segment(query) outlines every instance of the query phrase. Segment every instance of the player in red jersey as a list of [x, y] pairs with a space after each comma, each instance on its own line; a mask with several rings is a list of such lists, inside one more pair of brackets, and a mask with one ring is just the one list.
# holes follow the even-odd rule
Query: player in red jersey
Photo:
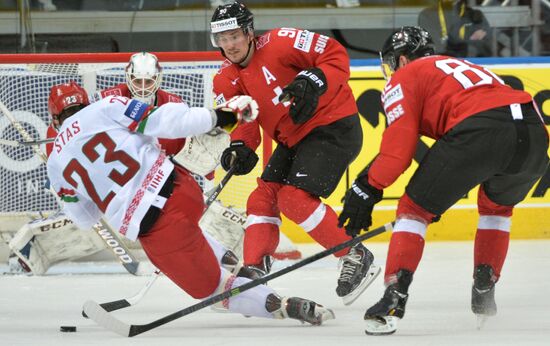
[[508, 248], [511, 217], [514, 206], [523, 200], [531, 188], [544, 172], [548, 164], [548, 135], [541, 117], [531, 96], [525, 92], [512, 89], [491, 71], [463, 60], [434, 54], [433, 42], [428, 32], [419, 27], [404, 27], [394, 32], [386, 41], [381, 52], [383, 70], [389, 78], [382, 95], [387, 124], [378, 156], [361, 172], [351, 188], [346, 194], [344, 208], [338, 222], [349, 231], [356, 233], [371, 226], [371, 215], [374, 204], [381, 200], [383, 189], [391, 185], [411, 164], [419, 136], [423, 135], [436, 140], [412, 177], [398, 205], [396, 222], [389, 247], [384, 280], [386, 288], [383, 298], [366, 312], [367, 334], [388, 334], [395, 332], [397, 320], [403, 317], [408, 296], [408, 288], [422, 256], [426, 227], [473, 188], [479, 184], [478, 203], [479, 218], [474, 247], [474, 267], [471, 309], [481, 320], [496, 313], [495, 284], [499, 279]]
[[[344, 48], [334, 39], [305, 30], [290, 28], [274, 29], [259, 37], [254, 36], [253, 15], [243, 3], [235, 2], [217, 7], [211, 21], [212, 42], [227, 59], [214, 78], [214, 92], [218, 103], [240, 94], [250, 95], [258, 101], [260, 112], [257, 121], [239, 126], [232, 135], [230, 147], [222, 154], [221, 164], [227, 170], [232, 163], [237, 164], [237, 174], [242, 175], [249, 173], [259, 160], [255, 152], [261, 140], [260, 127], [278, 144], [254, 191], [250, 195], [247, 204], [247, 224], [244, 243], [244, 264], [257, 269], [258, 275], [263, 275], [270, 270], [270, 256], [278, 244], [281, 213], [304, 229], [314, 239], [327, 249], [350, 239], [343, 228], [337, 227], [337, 215], [331, 207], [321, 202], [320, 197], [328, 197], [334, 190], [348, 166], [357, 157], [362, 145], [362, 133], [354, 97], [347, 83], [349, 78], [349, 58]], [[381, 270], [372, 264], [374, 255], [365, 247], [359, 244], [335, 254], [341, 258], [342, 270], [338, 282], [337, 293], [347, 305], [354, 301]]]

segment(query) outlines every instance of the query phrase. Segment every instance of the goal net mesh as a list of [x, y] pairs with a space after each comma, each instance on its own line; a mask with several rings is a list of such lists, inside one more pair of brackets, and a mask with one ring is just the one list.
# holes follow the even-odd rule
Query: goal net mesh
[[[78, 57], [74, 63], [58, 63], [51, 61], [28, 63], [3, 63], [0, 58], [0, 100], [34, 140], [45, 139], [47, 128], [50, 122], [47, 110], [47, 101], [51, 86], [73, 80], [82, 85], [91, 96], [96, 92], [125, 82], [124, 69], [129, 58], [119, 61], [109, 61], [78, 63]], [[30, 147], [15, 144], [24, 141], [22, 137], [2, 111], [0, 115], [0, 222], [0, 231], [15, 231], [24, 223], [42, 213], [48, 214], [59, 209], [56, 199], [45, 187], [47, 180], [46, 166]], [[212, 78], [220, 66], [222, 61], [177, 61], [163, 62], [162, 56], [158, 56], [164, 71], [161, 88], [179, 96], [191, 106], [213, 106]], [[260, 175], [261, 165], [259, 163], [252, 173], [243, 177], [234, 177], [219, 197], [224, 204], [234, 206], [239, 209], [245, 209], [247, 197], [256, 185], [255, 178]], [[216, 182], [222, 178], [225, 173], [220, 167], [216, 172]], [[41, 145], [41, 150], [45, 153], [45, 146]]]

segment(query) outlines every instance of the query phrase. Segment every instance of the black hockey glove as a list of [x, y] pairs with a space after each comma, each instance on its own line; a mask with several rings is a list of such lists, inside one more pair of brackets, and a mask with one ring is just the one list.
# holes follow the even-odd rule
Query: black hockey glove
[[383, 191], [376, 188], [368, 184], [367, 177], [363, 176], [356, 179], [349, 190], [346, 193], [344, 200], [343, 210], [339, 217], [338, 227], [343, 227], [345, 224], [346, 233], [352, 237], [354, 237], [358, 235], [362, 229], [368, 229], [372, 224], [372, 212], [375, 204], [382, 200], [383, 195]]
[[279, 97], [279, 102], [285, 102], [293, 98], [292, 105], [291, 103], [289, 114], [295, 124], [302, 124], [308, 121], [313, 116], [318, 105], [319, 96], [325, 93], [327, 89], [327, 83], [326, 78], [322, 70], [318, 68], [313, 68], [301, 71], [290, 84], [285, 87], [282, 93]]
[[228, 171], [232, 165], [236, 165], [235, 171], [235, 175], [244, 175], [249, 173], [255, 166], [259, 159], [256, 153], [246, 145], [243, 141], [238, 140], [231, 142], [229, 147], [224, 150], [221, 157], [221, 164], [224, 170]]

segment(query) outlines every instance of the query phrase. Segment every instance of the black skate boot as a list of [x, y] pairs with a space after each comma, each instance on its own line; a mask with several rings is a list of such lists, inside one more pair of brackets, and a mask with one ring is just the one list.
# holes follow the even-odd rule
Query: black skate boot
[[263, 257], [261, 263], [257, 265], [246, 265], [241, 268], [237, 276], [244, 277], [254, 280], [258, 279], [270, 273], [273, 262], [273, 258], [268, 255]]
[[399, 319], [403, 318], [408, 297], [408, 288], [412, 280], [413, 273], [407, 270], [402, 269], [396, 274], [398, 282], [388, 285], [381, 300], [367, 310], [364, 316], [366, 324], [365, 332], [369, 335], [385, 335], [394, 333], [397, 327], [397, 323]]
[[374, 255], [361, 243], [359, 243], [351, 248], [348, 254], [341, 257], [340, 262], [341, 271], [336, 290], [337, 295], [341, 297], [345, 305], [349, 305], [353, 303], [375, 279], [380, 274], [381, 268], [373, 264]]
[[269, 294], [266, 300], [266, 307], [267, 311], [271, 312], [275, 318], [280, 319], [289, 318], [298, 320], [303, 323], [306, 322], [315, 325], [321, 325], [324, 321], [336, 318], [333, 311], [322, 306], [312, 301], [306, 299], [295, 297], [284, 297], [282, 298], [275, 294]]
[[488, 317], [496, 315], [497, 311], [497, 308], [495, 300], [495, 289], [496, 277], [493, 269], [491, 266], [483, 264], [476, 267], [474, 273], [474, 282], [472, 288], [471, 308], [473, 313], [477, 315], [477, 328], [481, 329], [485, 323]]

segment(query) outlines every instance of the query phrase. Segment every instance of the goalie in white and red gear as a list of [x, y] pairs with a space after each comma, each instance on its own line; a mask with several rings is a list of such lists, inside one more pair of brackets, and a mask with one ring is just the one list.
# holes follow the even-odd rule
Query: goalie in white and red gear
[[[215, 127], [230, 128], [238, 119], [238, 108], [222, 109], [192, 108], [183, 103], [169, 103], [155, 109], [139, 101], [116, 96], [111, 96], [88, 106], [63, 120], [46, 168], [52, 187], [64, 202], [64, 211], [81, 229], [87, 229], [102, 217], [129, 240], [139, 239], [146, 254], [153, 264], [182, 289], [198, 300], [249, 283], [250, 279], [235, 276], [220, 266], [220, 258], [216, 255], [224, 248], [214, 240], [208, 242], [198, 224], [205, 207], [202, 192], [187, 170], [173, 163], [158, 146], [157, 138], [181, 138], [209, 132]], [[221, 303], [229, 311], [251, 316], [270, 318], [283, 318], [288, 317], [315, 324], [334, 318], [333, 312], [313, 302], [299, 298], [280, 298], [273, 289], [265, 285], [259, 285], [226, 300]], [[241, 122], [249, 122], [255, 120], [254, 99], [242, 95], [241, 100], [250, 106], [251, 112], [244, 112]]]

